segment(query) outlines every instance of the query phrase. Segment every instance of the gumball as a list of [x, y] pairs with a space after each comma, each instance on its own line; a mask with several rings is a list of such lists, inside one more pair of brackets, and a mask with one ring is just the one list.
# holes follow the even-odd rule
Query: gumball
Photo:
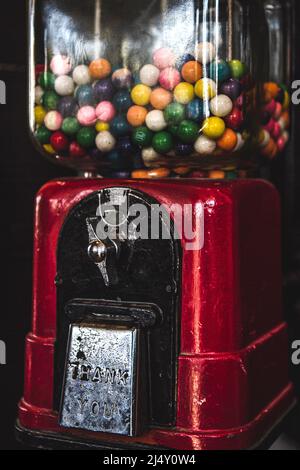
[[72, 77], [74, 82], [77, 84], [75, 85], [86, 85], [90, 84], [91, 80], [91, 77], [88, 66], [84, 65], [78, 65], [73, 71]]
[[140, 170], [145, 168], [145, 167], [141, 154], [140, 150], [139, 152], [135, 153], [132, 159], [132, 168], [135, 170]]
[[147, 178], [152, 179], [166, 178], [169, 177], [171, 172], [170, 169], [162, 167], [161, 167], [153, 169], [147, 171]]
[[113, 135], [117, 137], [122, 136], [129, 135], [131, 131], [131, 128], [129, 124], [125, 115], [119, 115], [114, 118], [110, 125], [110, 130]]
[[67, 75], [71, 72], [72, 68], [71, 60], [69, 57], [62, 55], [55, 55], [52, 59], [50, 63], [50, 68], [54, 75]]
[[174, 138], [175, 136], [177, 140], [178, 130], [179, 124], [169, 124], [168, 127], [168, 132], [170, 132]]
[[199, 126], [193, 121], [184, 120], [179, 124], [178, 131], [178, 136], [181, 141], [185, 143], [194, 143], [199, 135]]
[[48, 153], [52, 155], [56, 154], [56, 152], [50, 144], [47, 144], [43, 145], [44, 150]]
[[160, 73], [160, 71], [158, 68], [151, 64], [147, 64], [142, 67], [140, 71], [140, 82], [145, 85], [151, 87], [157, 85]]
[[208, 174], [209, 179], [220, 180], [225, 178], [226, 174], [224, 171], [218, 170], [210, 170]]
[[69, 141], [65, 134], [64, 133], [60, 131], [57, 131], [53, 133], [50, 139], [50, 143], [54, 150], [55, 150], [58, 152], [62, 152], [68, 149], [69, 145]]
[[278, 120], [280, 117], [282, 113], [282, 105], [278, 102], [277, 101], [275, 110], [274, 114], [274, 118]]
[[163, 131], [155, 134], [152, 140], [152, 146], [157, 153], [161, 154], [165, 154], [169, 152], [172, 149], [173, 145], [173, 139], [171, 134], [165, 131]]
[[131, 172], [128, 170], [122, 170], [120, 171], [115, 171], [111, 173], [111, 178], [122, 179], [129, 179], [131, 175]]
[[200, 63], [196, 61], [191, 61], [184, 64], [181, 70], [181, 74], [185, 82], [192, 84], [196, 83], [196, 82], [202, 78], [203, 69]]
[[78, 111], [79, 107], [76, 100], [72, 97], [71, 96], [67, 96], [60, 99], [58, 104], [57, 109], [65, 119], [67, 117], [72, 117], [76, 116]]
[[266, 126], [264, 126], [264, 129], [268, 131], [271, 135], [272, 134], [275, 124], [276, 121], [273, 118], [271, 119], [270, 120]]
[[217, 146], [221, 149], [225, 151], [231, 151], [236, 147], [238, 139], [236, 133], [231, 129], [226, 129], [221, 138], [217, 140]]
[[156, 67], [161, 70], [162, 70], [168, 67], [173, 67], [175, 64], [176, 58], [172, 50], [168, 48], [161, 48], [157, 50], [156, 50], [153, 55], [153, 62]]
[[111, 68], [111, 64], [105, 59], [101, 58], [91, 62], [89, 66], [89, 70], [90, 74], [93, 79], [103, 79], [107, 77], [111, 74], [112, 69]]
[[44, 121], [46, 114], [47, 114], [45, 109], [41, 106], [36, 106], [34, 109], [35, 122], [37, 125], [41, 125]]
[[215, 59], [216, 55], [216, 50], [215, 46], [211, 43], [207, 42], [204, 42], [200, 43], [196, 46], [195, 51], [196, 60], [205, 65], [206, 64], [213, 61]]
[[227, 81], [223, 82], [220, 86], [220, 93], [226, 95], [232, 100], [234, 101], [239, 98], [240, 94], [241, 96], [242, 88], [240, 82], [237, 80], [232, 78]]
[[111, 101], [113, 97], [114, 92], [114, 88], [111, 79], [107, 78], [98, 81], [94, 83], [93, 88], [94, 97], [96, 102], [107, 101]]
[[131, 98], [134, 104], [141, 106], [145, 106], [149, 104], [152, 91], [151, 88], [145, 85], [141, 84], [135, 86], [132, 90], [131, 94]]
[[47, 113], [44, 120], [44, 123], [47, 128], [48, 129], [52, 131], [56, 131], [60, 129], [62, 125], [63, 119], [61, 115], [61, 114], [56, 111], [51, 111]]
[[128, 110], [132, 105], [133, 104], [131, 99], [130, 94], [127, 90], [121, 90], [116, 93], [113, 99], [113, 103], [116, 109], [120, 112], [127, 112]]
[[146, 124], [149, 129], [155, 132], [157, 132], [163, 130], [167, 127], [167, 123], [165, 120], [163, 111], [159, 110], [152, 110], [147, 114], [146, 119]]
[[272, 82], [268, 82], [264, 84], [264, 88], [265, 98], [267, 102], [268, 102], [273, 99], [276, 99], [279, 93], [280, 89], [277, 83]]
[[226, 126], [236, 131], [242, 127], [244, 119], [243, 118], [243, 114], [241, 110], [239, 108], [235, 107], [230, 114], [225, 117], [225, 120]]
[[290, 96], [288, 92], [286, 90], [284, 93], [284, 99], [282, 104], [283, 108], [283, 110], [287, 111], [290, 105]]
[[95, 144], [96, 142], [96, 147], [102, 152], [107, 153], [105, 152], [110, 152], [115, 147], [116, 143], [116, 141], [114, 137], [110, 132], [106, 131], [102, 132], [100, 132], [96, 137]]
[[262, 111], [260, 117], [260, 121], [261, 125], [265, 126], [266, 125], [267, 125], [271, 118], [271, 114], [265, 111]]
[[[95, 147], [91, 148], [90, 147], [87, 151], [91, 159], [98, 161], [104, 161], [105, 157], [106, 159], [107, 154], [105, 154]], [[103, 172], [104, 174], [104, 169]]]
[[118, 139], [116, 148], [118, 152], [120, 152], [123, 156], [128, 157], [132, 156], [135, 150], [135, 149], [132, 142], [130, 137], [129, 136], [125, 136]]
[[193, 100], [195, 95], [194, 92], [194, 88], [192, 84], [185, 82], [180, 82], [176, 87], [174, 91], [174, 97], [177, 102], [183, 104], [187, 104]]
[[175, 154], [181, 156], [188, 156], [192, 154], [193, 152], [193, 145], [189, 144], [190, 143], [177, 142], [175, 145]]
[[279, 152], [283, 151], [285, 147], [289, 140], [289, 136], [288, 132], [284, 132], [279, 138], [277, 141], [277, 145]]
[[239, 151], [240, 150], [241, 150], [245, 143], [245, 141], [240, 133], [237, 133], [237, 143], [234, 149], [232, 150], [235, 152]]
[[279, 123], [275, 121], [273, 130], [272, 131], [272, 136], [276, 141], [279, 138], [282, 132], [282, 129]]
[[75, 93], [75, 96], [77, 100], [80, 107], [87, 106], [93, 106], [95, 103], [94, 90], [92, 86], [90, 85], [82, 85], [77, 88], [77, 89]]
[[35, 89], [35, 103], [36, 105], [40, 105], [42, 102], [42, 98], [44, 94], [44, 91], [41, 86], [36, 86]]
[[183, 105], [179, 103], [170, 103], [166, 108], [164, 112], [164, 117], [167, 123], [170, 124], [179, 124], [185, 117], [185, 109]]
[[186, 107], [186, 116], [188, 120], [192, 120], [198, 122], [199, 122], [205, 118], [205, 114], [204, 103], [202, 100], [198, 99], [194, 99], [194, 100], [188, 103]]
[[82, 147], [86, 148], [90, 148], [94, 146], [95, 145], [96, 131], [91, 127], [82, 127], [77, 134], [77, 141]]
[[259, 137], [259, 146], [261, 147], [265, 147], [269, 142], [271, 137], [269, 132], [263, 129], [262, 130]]
[[64, 119], [62, 126], [62, 131], [67, 135], [72, 135], [77, 134], [81, 127], [78, 121], [75, 117], [68, 117]]
[[122, 68], [115, 71], [112, 76], [112, 80], [113, 86], [117, 89], [128, 89], [132, 86], [133, 80], [132, 73], [126, 68]]
[[231, 73], [232, 78], [239, 80], [241, 78], [242, 78], [246, 71], [246, 67], [245, 66], [241, 61], [237, 60], [233, 60], [229, 62], [229, 65]]
[[52, 134], [50, 130], [43, 126], [42, 126], [38, 128], [35, 133], [35, 136], [39, 143], [43, 144], [47, 144], [50, 142], [50, 138]]
[[266, 146], [264, 146], [261, 150], [261, 154], [266, 157], [271, 159], [275, 156], [277, 149], [277, 147], [275, 141], [271, 138]]
[[92, 106], [82, 106], [84, 107], [80, 108], [77, 114], [77, 119], [80, 124], [84, 126], [92, 126], [96, 123], [97, 119], [97, 116], [95, 110]]
[[113, 105], [110, 101], [101, 101], [96, 108], [96, 115], [99, 120], [105, 122], [109, 122], [115, 117], [116, 113], [116, 111]]
[[140, 147], [150, 147], [151, 145], [152, 140], [153, 136], [153, 132], [145, 126], [142, 126], [135, 129], [134, 130], [132, 134], [132, 142]]
[[159, 78], [159, 82], [162, 87], [167, 90], [171, 91], [180, 83], [181, 79], [179, 71], [175, 68], [173, 67], [169, 67], [164, 69], [160, 72]]
[[130, 125], [134, 127], [138, 127], [142, 126], [145, 122], [146, 117], [148, 112], [146, 108], [144, 107], [139, 106], [135, 105], [135, 106], [130, 107], [127, 113], [127, 119]]
[[45, 71], [39, 75], [38, 82], [41, 87], [45, 90], [53, 90], [54, 88], [56, 77], [52, 73]]
[[122, 155], [115, 149], [107, 154], [105, 160], [110, 166], [110, 168], [120, 171], [131, 167], [129, 160]]
[[266, 112], [272, 116], [275, 113], [276, 109], [276, 105], [279, 103], [276, 103], [275, 99], [271, 99], [264, 107], [264, 111]]
[[59, 102], [59, 96], [53, 91], [48, 91], [46, 92], [45, 92], [42, 99], [42, 103], [44, 107], [48, 110], [56, 110], [58, 106]]
[[74, 84], [73, 80], [70, 76], [62, 75], [58, 77], [57, 77], [55, 81], [55, 90], [58, 95], [63, 96], [68, 96], [73, 94], [74, 92]]
[[177, 69], [181, 72], [183, 66], [188, 62], [195, 61], [195, 57], [192, 55], [188, 53], [181, 56], [176, 60], [176, 64], [175, 65]]
[[230, 114], [233, 108], [233, 103], [231, 99], [228, 96], [224, 95], [216, 95], [210, 102], [210, 109], [213, 115], [220, 117], [224, 117]]
[[212, 80], [208, 78], [203, 78], [196, 83], [195, 88], [195, 92], [198, 97], [204, 100], [208, 100], [211, 99], [216, 96], [217, 92], [217, 88], [216, 83]]
[[287, 111], [286, 111], [282, 114], [281, 118], [285, 124], [285, 128], [288, 128], [290, 125], [290, 113]]
[[[235, 104], [238, 108], [243, 109], [244, 105], [244, 94], [242, 94], [235, 100]], [[226, 94], [230, 97], [228, 94], [229, 93], [223, 93]]]
[[236, 171], [226, 171], [226, 172], [225, 176], [227, 180], [234, 180], [238, 178], [238, 175]]
[[203, 125], [203, 129], [202, 129], [205, 136], [211, 139], [218, 139], [224, 134], [225, 128], [225, 124], [224, 120], [218, 117], [209, 117], [204, 121]]
[[207, 76], [213, 80], [217, 83], [219, 83], [229, 79], [231, 76], [231, 71], [230, 67], [226, 61], [220, 59], [215, 61], [211, 62], [207, 68]]
[[70, 143], [69, 150], [69, 154], [71, 158], [81, 158], [85, 156], [86, 154], [86, 150], [82, 147], [75, 141], [74, 141]]
[[216, 142], [213, 140], [209, 138], [204, 135], [200, 135], [197, 139], [194, 145], [194, 148], [197, 153], [201, 155], [207, 155], [211, 154], [215, 151], [216, 147]]
[[108, 131], [110, 128], [109, 124], [105, 122], [99, 121], [97, 121], [95, 128], [97, 132], [99, 132]]
[[172, 93], [162, 88], [156, 88], [156, 89], [152, 91], [150, 98], [150, 104], [156, 109], [163, 110], [172, 102], [173, 98]]
[[153, 164], [153, 163], [158, 161], [160, 157], [160, 155], [152, 148], [154, 147], [147, 147], [142, 150], [142, 157], [145, 164], [147, 167], [149, 164]]

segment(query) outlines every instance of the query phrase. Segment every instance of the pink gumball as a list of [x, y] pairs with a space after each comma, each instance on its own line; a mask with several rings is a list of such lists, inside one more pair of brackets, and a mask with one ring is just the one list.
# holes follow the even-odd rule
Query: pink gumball
[[284, 149], [286, 145], [286, 140], [284, 136], [282, 136], [284, 135], [280, 136], [276, 143], [277, 143], [277, 145], [279, 152], [282, 152]]
[[80, 124], [84, 126], [91, 126], [95, 124], [97, 120], [97, 118], [96, 113], [94, 108], [90, 106], [85, 106], [81, 108], [80, 108], [77, 115], [77, 118]]
[[280, 125], [279, 125], [277, 121], [276, 123], [275, 121], [274, 126], [272, 133], [273, 138], [276, 140], [279, 138], [282, 132]]
[[179, 71], [172, 67], [167, 67], [160, 73], [159, 80], [160, 85], [165, 89], [171, 91], [181, 82], [181, 77]]
[[62, 55], [55, 55], [52, 59], [50, 64], [50, 68], [52, 72], [56, 75], [67, 75], [71, 72], [72, 68], [71, 61], [69, 57]]
[[265, 107], [264, 109], [268, 114], [273, 115], [275, 113], [276, 109], [276, 102], [273, 98]]
[[99, 120], [105, 122], [109, 122], [115, 117], [116, 113], [116, 111], [112, 103], [108, 101], [103, 101], [98, 104], [98, 105], [96, 109], [96, 115]]
[[280, 119], [282, 112], [282, 106], [278, 101], [276, 104], [276, 108], [274, 114], [274, 116], [276, 120]]
[[175, 65], [176, 58], [173, 52], [170, 48], [161, 48], [157, 50], [156, 50], [153, 55], [153, 62], [155, 66], [162, 70], [168, 67], [171, 67]]
[[242, 93], [237, 99], [235, 104], [236, 104], [237, 107], [242, 108], [243, 108], [244, 102], [244, 96]]
[[264, 129], [268, 131], [271, 135], [272, 133], [274, 128], [275, 122], [275, 120], [274, 119], [270, 119], [270, 120], [266, 126], [264, 126]]
[[52, 131], [56, 131], [60, 129], [62, 125], [63, 121], [63, 118], [61, 114], [57, 111], [51, 111], [47, 113], [45, 117], [44, 122], [46, 128]]

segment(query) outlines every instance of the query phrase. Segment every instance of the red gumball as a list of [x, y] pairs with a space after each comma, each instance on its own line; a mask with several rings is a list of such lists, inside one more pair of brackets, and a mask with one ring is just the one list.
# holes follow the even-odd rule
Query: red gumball
[[86, 153], [85, 149], [78, 144], [79, 143], [75, 141], [70, 143], [69, 151], [70, 157], [75, 158], [83, 157], [87, 154]]
[[57, 131], [53, 133], [50, 139], [50, 141], [51, 145], [56, 152], [62, 152], [68, 149], [69, 145], [69, 141], [65, 134], [64, 133], [60, 131]]
[[244, 120], [243, 118], [243, 114], [241, 110], [238, 108], [236, 106], [228, 116], [226, 116], [225, 121], [227, 127], [236, 131], [240, 129], [242, 125]]
[[277, 122], [275, 122], [274, 127], [272, 133], [272, 135], [275, 140], [279, 139], [280, 135], [281, 135], [282, 131], [280, 124]]

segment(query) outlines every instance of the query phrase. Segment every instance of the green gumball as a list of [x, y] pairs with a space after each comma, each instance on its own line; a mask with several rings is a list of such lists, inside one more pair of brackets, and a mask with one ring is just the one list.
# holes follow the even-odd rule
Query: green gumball
[[56, 110], [58, 106], [60, 98], [54, 91], [46, 91], [42, 98], [42, 103], [44, 107], [48, 110]]
[[183, 105], [179, 103], [173, 103], [169, 104], [166, 108], [164, 112], [164, 117], [167, 123], [171, 125], [178, 124], [185, 118], [185, 109]]
[[52, 134], [53, 133], [44, 126], [42, 126], [38, 128], [35, 133], [35, 136], [39, 143], [43, 145], [47, 144], [50, 142], [50, 138]]
[[231, 71], [232, 78], [234, 78], [238, 80], [242, 78], [245, 75], [246, 71], [246, 67], [241, 61], [237, 60], [233, 60], [229, 62], [229, 66]]
[[42, 72], [39, 77], [38, 82], [41, 87], [45, 90], [53, 90], [55, 85], [55, 80], [56, 78], [52, 73], [48, 72]]
[[84, 127], [78, 131], [77, 136], [77, 142], [84, 148], [91, 148], [96, 145], [95, 144], [96, 132], [94, 128], [88, 127]]
[[62, 131], [67, 135], [73, 135], [78, 133], [81, 127], [78, 121], [75, 117], [68, 117], [64, 119], [62, 126]]
[[179, 124], [177, 135], [180, 140], [185, 143], [194, 143], [197, 139], [199, 136], [199, 125], [197, 125], [194, 121], [184, 120]]
[[152, 142], [153, 134], [146, 126], [142, 126], [137, 128], [133, 131], [132, 138], [133, 143], [139, 146], [140, 147], [150, 147]]
[[173, 147], [173, 138], [172, 136], [169, 132], [163, 131], [155, 134], [152, 141], [152, 146], [157, 153], [161, 154], [165, 154], [171, 151]]

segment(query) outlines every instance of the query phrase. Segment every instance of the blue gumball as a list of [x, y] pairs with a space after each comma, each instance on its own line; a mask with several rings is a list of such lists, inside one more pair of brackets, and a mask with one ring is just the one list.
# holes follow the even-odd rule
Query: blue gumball
[[117, 115], [113, 120], [110, 125], [110, 131], [114, 136], [119, 137], [126, 136], [130, 134], [131, 130], [131, 128], [129, 124], [125, 115]]
[[179, 142], [175, 145], [175, 151], [176, 155], [183, 156], [188, 156], [192, 154], [194, 150], [194, 148], [192, 144], [188, 144]]
[[107, 154], [106, 159], [107, 162], [110, 168], [117, 171], [126, 170], [131, 168], [131, 164], [130, 160], [122, 155], [119, 151], [115, 149]]
[[186, 117], [188, 120], [192, 120], [198, 122], [202, 121], [206, 117], [205, 106], [203, 100], [199, 99], [195, 99], [193, 100], [187, 104], [186, 109]]
[[93, 87], [89, 85], [82, 85], [77, 88], [75, 95], [76, 98], [80, 107], [87, 106], [94, 106], [95, 104], [95, 99]]
[[143, 159], [141, 153], [137, 153], [133, 155], [133, 169], [136, 170], [144, 169], [147, 167], [145, 167]]
[[180, 72], [182, 69], [182, 68], [185, 64], [186, 63], [191, 61], [195, 61], [195, 57], [193, 55], [186, 53], [178, 58], [176, 62], [176, 67]]
[[117, 149], [123, 156], [130, 157], [132, 156], [134, 151], [135, 151], [135, 148], [130, 137], [129, 136], [126, 136], [119, 138], [117, 144]]
[[120, 112], [127, 112], [129, 108], [133, 105], [130, 94], [127, 90], [119, 90], [115, 95], [113, 99], [113, 103], [116, 109]]

